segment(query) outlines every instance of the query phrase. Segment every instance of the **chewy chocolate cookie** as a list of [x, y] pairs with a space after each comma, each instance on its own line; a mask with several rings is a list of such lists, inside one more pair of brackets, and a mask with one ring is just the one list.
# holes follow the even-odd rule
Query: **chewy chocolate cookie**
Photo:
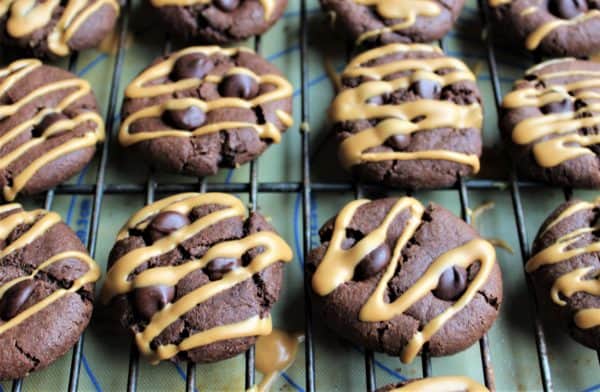
[[324, 9], [333, 13], [335, 19], [340, 21], [343, 26], [356, 41], [358, 45], [364, 45], [373, 47], [396, 42], [404, 43], [417, 42], [431, 42], [442, 38], [452, 28], [464, 4], [465, 0], [320, 0]]
[[589, 61], [570, 59], [561, 59], [544, 62], [528, 70], [523, 79], [516, 82], [513, 91], [506, 96], [503, 102], [500, 120], [500, 127], [504, 138], [508, 143], [511, 154], [519, 172], [522, 176], [556, 185], [578, 187], [600, 187], [600, 162], [598, 158], [600, 139], [599, 131], [600, 107], [600, 64]]
[[259, 335], [268, 335], [271, 331], [270, 307], [277, 301], [282, 283], [283, 263], [292, 260], [292, 251], [260, 214], [248, 212], [240, 200], [230, 195], [217, 193], [186, 193], [163, 199], [140, 210], [123, 227], [109, 256], [108, 273], [101, 295], [102, 302], [124, 328], [129, 329], [134, 335], [139, 351], [155, 362], [162, 360], [205, 362], [217, 361], [232, 357], [248, 349]]
[[45, 65], [35, 59], [27, 59], [14, 62], [0, 70], [0, 186], [2, 190], [1, 198], [5, 200], [13, 200], [17, 194], [32, 194], [47, 190], [65, 181], [81, 170], [93, 157], [97, 143], [104, 139], [104, 123], [98, 112], [96, 100], [88, 82], [62, 69]]
[[441, 50], [427, 45], [390, 44], [361, 54], [353, 59], [341, 75], [342, 88], [333, 102], [330, 111], [333, 129], [340, 143], [339, 157], [343, 166], [361, 180], [406, 188], [436, 188], [454, 185], [459, 177], [478, 172], [482, 145], [481, 131], [483, 119], [480, 94], [473, 74], [461, 60], [445, 56]]
[[46, 367], [69, 350], [77, 341], [90, 321], [93, 307], [94, 284], [100, 276], [100, 271], [96, 263], [90, 258], [81, 242], [72, 230], [63, 222], [58, 214], [43, 210], [24, 211], [20, 204], [0, 205], [0, 348], [0, 380], [21, 378], [32, 372]]
[[499, 27], [504, 31], [508, 30], [521, 41], [528, 50], [537, 51], [554, 56], [575, 56], [579, 57], [596, 53], [600, 50], [600, 0], [488, 0], [494, 17]]
[[489, 390], [483, 385], [469, 378], [461, 376], [441, 376], [439, 377], [431, 377], [424, 379], [418, 379], [387, 385], [377, 389], [376, 392], [455, 392], [489, 392]]
[[175, 36], [183, 40], [212, 44], [225, 44], [244, 40], [250, 37], [264, 33], [281, 17], [287, 6], [288, 0], [149, 0], [151, 6], [155, 8], [165, 27]]
[[548, 306], [561, 321], [563, 326], [575, 340], [595, 350], [600, 350], [600, 261], [598, 251], [600, 247], [599, 225], [600, 199], [591, 203], [579, 200], [571, 200], [559, 206], [542, 225], [533, 245], [533, 256], [526, 265], [526, 270], [532, 277], [540, 302]]
[[397, 356], [405, 363], [411, 362], [426, 346], [432, 356], [448, 355], [464, 350], [483, 336], [496, 319], [502, 299], [502, 280], [493, 245], [478, 236], [474, 229], [442, 207], [432, 204], [426, 207], [409, 197], [374, 200], [357, 200], [346, 205], [336, 217], [329, 220], [320, 230], [322, 245], [312, 251], [307, 260], [312, 272], [312, 286], [315, 296], [315, 303], [325, 323], [340, 336], [369, 349]]
[[253, 52], [243, 48], [225, 49], [213, 46], [188, 48], [159, 59], [137, 77], [126, 89], [123, 107], [123, 121], [119, 136], [120, 143], [141, 153], [150, 165], [170, 171], [198, 176], [214, 175], [220, 167], [236, 167], [257, 157], [273, 142], [279, 142], [282, 134], [292, 123], [292, 87], [275, 67]]
[[72, 52], [95, 47], [113, 28], [119, 13], [120, 7], [117, 0], [62, 0], [31, 1], [17, 0], [5, 0], [0, 6], [0, 43], [9, 46], [17, 46], [23, 48], [36, 57], [50, 57], [66, 56]]

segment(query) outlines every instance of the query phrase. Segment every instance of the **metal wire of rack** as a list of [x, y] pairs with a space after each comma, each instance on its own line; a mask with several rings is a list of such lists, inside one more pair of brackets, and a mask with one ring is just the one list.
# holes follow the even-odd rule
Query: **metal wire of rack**
[[[300, 125], [302, 161], [301, 166], [301, 182], [261, 182], [258, 173], [258, 160], [251, 162], [249, 182], [227, 183], [210, 183], [204, 178], [200, 178], [197, 184], [185, 183], [158, 183], [151, 174], [145, 183], [106, 184], [106, 175], [109, 149], [112, 133], [116, 128], [115, 117], [124, 61], [126, 39], [132, 0], [126, 0], [118, 26], [119, 31], [118, 46], [112, 73], [106, 122], [106, 140], [102, 146], [94, 184], [65, 184], [47, 192], [44, 201], [44, 208], [52, 209], [55, 195], [87, 195], [93, 197], [91, 221], [88, 227], [86, 245], [93, 258], [95, 254], [103, 199], [105, 195], [124, 194], [145, 195], [146, 203], [154, 202], [156, 195], [191, 191], [214, 192], [247, 193], [252, 211], [258, 207], [258, 196], [262, 193], [300, 194], [302, 205], [302, 247], [304, 256], [310, 251], [311, 225], [311, 199], [314, 194], [352, 192], [358, 198], [368, 191], [385, 192], [391, 190], [380, 185], [351, 183], [311, 182], [311, 152], [308, 132], [310, 128], [310, 112], [308, 92], [308, 18], [307, 0], [300, 0], [299, 24], [300, 60]], [[509, 181], [501, 181], [486, 179], [460, 179], [456, 186], [439, 190], [458, 191], [462, 218], [470, 224], [469, 190], [509, 190], [512, 200], [522, 260], [526, 261], [530, 257], [530, 252], [520, 191], [527, 188], [545, 188], [544, 184], [519, 180], [513, 168]], [[308, 273], [305, 269], [304, 275], [305, 337], [305, 387], [308, 392], [316, 391], [316, 377], [315, 344], [313, 334], [312, 311]], [[487, 57], [496, 106], [499, 111], [502, 97], [492, 31], [489, 21], [489, 11], [485, 0], [477, 0], [484, 33], [482, 39], [487, 51]], [[553, 391], [552, 376], [549, 363], [544, 330], [538, 315], [535, 295], [530, 295], [531, 312], [534, 316], [534, 332], [543, 391]], [[68, 392], [74, 392], [78, 390], [84, 340], [83, 335], [73, 349], [68, 386]], [[495, 390], [494, 372], [487, 336], [480, 340], [481, 363], [486, 386], [491, 390]], [[136, 392], [139, 375], [139, 355], [133, 343], [130, 352], [127, 392]], [[376, 382], [373, 351], [365, 351], [364, 355], [366, 391], [373, 392], [376, 388]], [[245, 383], [246, 389], [254, 385], [255, 373], [255, 352], [251, 349], [246, 353], [245, 370]], [[186, 369], [186, 392], [196, 391], [196, 366], [189, 362]], [[423, 377], [430, 377], [433, 373], [429, 351], [425, 348], [421, 356]], [[70, 57], [68, 70], [76, 70], [78, 57], [76, 53]], [[20, 392], [24, 384], [23, 380], [13, 380], [12, 392]], [[254, 43], [255, 50], [260, 53], [260, 37], [256, 37]], [[565, 196], [568, 200], [572, 193], [571, 189], [565, 189]], [[526, 274], [528, 289], [533, 293], [530, 281]], [[165, 43], [166, 52], [170, 50], [170, 42]], [[442, 40], [439, 46], [445, 46]], [[600, 363], [600, 351], [597, 357]]]

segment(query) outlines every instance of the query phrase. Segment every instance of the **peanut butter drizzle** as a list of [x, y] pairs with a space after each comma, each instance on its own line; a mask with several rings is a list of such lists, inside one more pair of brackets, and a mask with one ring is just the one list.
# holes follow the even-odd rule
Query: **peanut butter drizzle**
[[[32, 0], [0, 0], [0, 19], [8, 13], [9, 15], [6, 24], [6, 28], [9, 35], [16, 38], [23, 38], [46, 26], [51, 20], [53, 15], [61, 4], [60, 0], [48, 0], [44, 1]], [[70, 52], [68, 42], [75, 34], [83, 23], [105, 5], [113, 7], [118, 15], [120, 8], [118, 2], [114, 0], [96, 0], [91, 3], [87, 0], [68, 0], [57, 23], [48, 34], [47, 42], [50, 50], [58, 56], [67, 56]]]
[[439, 377], [432, 377], [419, 380], [413, 381], [401, 387], [394, 389], [389, 392], [490, 392], [487, 388], [479, 383], [469, 378], [461, 376], [443, 376]]
[[[403, 88], [408, 88], [414, 81], [427, 79], [436, 81], [444, 86], [463, 81], [475, 81], [475, 77], [460, 60], [445, 57], [418, 59], [404, 59], [381, 65], [365, 66], [369, 61], [399, 52], [427, 52], [442, 53], [439, 49], [424, 45], [391, 44], [367, 52], [355, 58], [343, 72], [342, 78], [347, 78], [364, 76], [375, 80], [364, 82], [353, 88], [348, 88], [340, 92], [332, 103], [330, 114], [333, 121], [337, 122], [380, 119], [376, 126], [359, 131], [346, 139], [340, 144], [339, 155], [342, 164], [347, 170], [360, 163], [393, 160], [414, 160], [425, 159], [450, 161], [471, 166], [475, 174], [480, 168], [479, 158], [475, 155], [446, 150], [431, 150], [408, 152], [365, 152], [365, 150], [383, 145], [388, 138], [394, 135], [410, 135], [417, 132], [444, 127], [460, 129], [469, 128], [481, 129], [483, 118], [482, 109], [479, 104], [459, 105], [449, 101], [427, 100], [423, 99], [399, 104], [373, 105], [366, 102], [371, 98]], [[401, 77], [391, 80], [385, 80], [386, 76], [405, 71], [411, 71], [411, 75]], [[437, 75], [435, 70], [450, 68], [454, 70], [444, 75]], [[410, 120], [423, 117], [422, 121], [414, 122]]]
[[[196, 5], [211, 4], [214, 0], [151, 0], [152, 5], [155, 7], [176, 6], [187, 7]], [[276, 0], [258, 0], [261, 4], [264, 10], [264, 19], [268, 21], [271, 19], [276, 4]]]
[[431, 320], [411, 338], [401, 355], [401, 360], [405, 363], [411, 362], [422, 348], [440, 328], [471, 301], [477, 292], [486, 282], [495, 262], [495, 251], [492, 245], [480, 238], [476, 238], [441, 255], [433, 261], [421, 278], [392, 303], [385, 303], [388, 282], [392, 279], [400, 261], [401, 251], [419, 227], [424, 208], [415, 198], [402, 197], [393, 205], [381, 224], [352, 247], [345, 250], [342, 247], [346, 231], [357, 209], [370, 201], [365, 199], [354, 201], [346, 205], [337, 216], [330, 244], [312, 279], [312, 286], [317, 295], [326, 296], [342, 284], [351, 281], [356, 267], [362, 259], [385, 242], [388, 230], [397, 215], [404, 211], [408, 211], [410, 216], [401, 235], [396, 242], [390, 261], [381, 279], [367, 301], [360, 310], [359, 319], [366, 322], [374, 322], [387, 321], [403, 313], [437, 287], [441, 274], [448, 268], [455, 266], [467, 267], [478, 261], [481, 265], [480, 270], [461, 297], [454, 304]]
[[[275, 89], [267, 93], [261, 94], [250, 100], [246, 100], [238, 98], [222, 98], [210, 101], [205, 101], [195, 98], [172, 98], [162, 104], [150, 106], [133, 113], [124, 120], [121, 126], [119, 134], [119, 140], [122, 145], [129, 146], [147, 140], [164, 137], [182, 137], [186, 138], [213, 133], [228, 129], [253, 128], [261, 139], [269, 139], [278, 144], [281, 139], [281, 130], [273, 123], [258, 124], [236, 121], [227, 121], [208, 124], [191, 131], [169, 129], [144, 132], [130, 133], [130, 127], [134, 122], [145, 118], [160, 117], [164, 111], [173, 109], [180, 110], [195, 106], [207, 113], [216, 109], [231, 107], [250, 109], [256, 106], [292, 96], [293, 91], [292, 86], [281, 76], [274, 74], [258, 75], [246, 68], [238, 67], [232, 67], [223, 77], [209, 74], [205, 76], [203, 80], [192, 78], [170, 83], [151, 85], [146, 85], [151, 81], [169, 75], [177, 59], [185, 55], [193, 53], [201, 53], [207, 55], [218, 53], [228, 56], [233, 56], [241, 51], [250, 51], [247, 49], [239, 48], [223, 49], [216, 46], [191, 47], [172, 54], [170, 57], [146, 70], [135, 79], [126, 89], [125, 96], [132, 99], [141, 98], [149, 98], [197, 87], [204, 82], [217, 84], [226, 76], [237, 74], [245, 74], [255, 79], [258, 83], [274, 85]], [[277, 109], [276, 114], [278, 118], [285, 127], [290, 127], [293, 123], [293, 119], [287, 112]]]
[[[96, 126], [94, 132], [87, 132], [83, 136], [70, 139], [48, 151], [33, 161], [23, 170], [14, 177], [12, 185], [5, 185], [2, 190], [5, 199], [10, 201], [14, 199], [18, 193], [37, 172], [41, 168], [52, 161], [74, 151], [93, 146], [104, 139], [105, 134], [103, 120], [97, 113], [89, 111], [80, 114], [73, 118], [58, 121], [46, 129], [43, 134], [29, 140], [0, 157], [0, 169], [4, 169], [17, 160], [31, 149], [43, 143], [51, 136], [59, 133], [72, 131], [80, 125], [86, 122], [93, 122]], [[75, 77], [71, 79], [56, 81], [36, 89], [16, 102], [5, 105], [0, 105], [0, 119], [13, 115], [26, 105], [46, 94], [49, 94], [63, 90], [73, 90], [53, 108], [45, 108], [36, 113], [33, 117], [17, 125], [0, 136], [0, 149], [7, 145], [24, 132], [28, 132], [42, 121], [46, 115], [63, 111], [74, 102], [90, 93], [91, 89], [87, 81]], [[14, 62], [4, 68], [0, 69], [0, 79], [5, 78], [0, 83], [0, 96], [5, 95], [10, 88], [42, 64], [39, 60], [27, 59]]]
[[439, 4], [431, 0], [352, 0], [357, 4], [372, 7], [374, 7], [378, 14], [387, 19], [402, 19], [403, 21], [390, 26], [385, 27], [368, 31], [362, 34], [357, 41], [357, 45], [372, 37], [381, 35], [387, 33], [399, 31], [411, 27], [415, 22], [418, 16], [430, 17], [434, 17], [440, 14], [442, 10]]
[[[583, 247], [573, 247], [575, 243], [579, 241], [585, 234], [597, 231], [600, 227], [596, 226], [577, 229], [561, 237], [553, 244], [534, 255], [526, 264], [526, 272], [531, 273], [546, 265], [553, 265], [583, 254], [596, 252], [600, 252], [600, 242], [593, 242]], [[568, 305], [560, 295], [568, 298], [579, 291], [595, 296], [600, 296], [600, 270], [594, 271], [594, 267], [581, 267], [573, 270], [559, 277], [554, 283], [550, 292], [550, 296], [554, 303], [560, 306]], [[575, 325], [582, 329], [587, 329], [600, 326], [600, 309], [594, 309], [590, 308], [577, 311], [574, 316]], [[582, 201], [575, 204], [566, 209], [553, 221], [548, 224], [542, 235], [561, 221], [583, 210], [597, 208], [600, 203], [600, 199], [592, 203]], [[587, 278], [591, 273], [593, 277]]]
[[269, 334], [272, 329], [270, 316], [262, 319], [257, 315], [240, 322], [219, 326], [192, 334], [178, 344], [161, 345], [154, 351], [150, 344], [165, 328], [198, 305], [248, 279], [278, 261], [289, 262], [292, 258], [292, 250], [277, 234], [267, 231], [258, 232], [241, 239], [223, 242], [215, 245], [208, 250], [202, 258], [189, 260], [177, 266], [165, 266], [146, 269], [131, 279], [129, 278], [135, 269], [150, 259], [161, 255], [174, 249], [180, 244], [203, 230], [223, 220], [237, 216], [246, 217], [247, 210], [239, 199], [226, 194], [216, 193], [184, 193], [167, 198], [145, 207], [133, 216], [119, 232], [117, 239], [121, 240], [129, 237], [129, 229], [143, 230], [154, 216], [161, 212], [172, 211], [187, 215], [196, 207], [209, 204], [217, 204], [227, 207], [213, 212], [178, 230], [146, 247], [134, 249], [117, 260], [110, 269], [100, 296], [102, 303], [107, 304], [117, 295], [129, 293], [139, 288], [157, 285], [173, 286], [191, 272], [203, 268], [215, 258], [239, 258], [250, 249], [263, 247], [264, 251], [254, 258], [249, 265], [235, 269], [225, 274], [220, 280], [212, 281], [179, 298], [176, 302], [168, 304], [161, 310], [155, 313], [143, 331], [136, 333], [135, 338], [139, 350], [155, 363], [161, 360], [171, 358], [178, 353], [218, 341], [235, 338]]
[[[533, 87], [518, 89], [511, 92], [506, 96], [503, 102], [503, 107], [509, 109], [520, 108], [529, 106], [540, 107], [553, 102], [559, 102], [566, 99], [571, 100], [588, 100], [588, 104], [577, 110], [565, 113], [556, 113], [527, 118], [518, 123], [513, 130], [512, 139], [516, 144], [523, 145], [534, 143], [532, 150], [536, 162], [543, 167], [554, 167], [568, 160], [587, 155], [594, 155], [593, 151], [586, 147], [600, 143], [600, 135], [582, 135], [574, 132], [583, 127], [593, 127], [600, 124], [600, 103], [589, 101], [600, 99], [600, 94], [589, 90], [600, 88], [600, 74], [596, 71], [574, 70], [544, 74], [539, 77], [546, 82], [546, 88], [539, 90]], [[586, 76], [590, 78], [564, 84], [551, 83], [553, 79], [567, 75], [580, 76]], [[527, 71], [526, 75], [533, 74], [544, 66], [561, 62], [576, 61], [572, 59], [561, 59], [561, 60], [543, 63]], [[591, 117], [576, 118], [580, 113], [592, 113]]]
[[[600, 17], [600, 10], [592, 9], [569, 20], [555, 18], [542, 24], [527, 36], [525, 44], [527, 49], [532, 50], [537, 49], [546, 36], [559, 27], [576, 25], [589, 19], [597, 17]], [[520, 14], [520, 16], [525, 17], [540, 11], [540, 5], [536, 6], [530, 6], [524, 9]], [[513, 0], [489, 0], [490, 7], [498, 7], [506, 4], [510, 4]]]
[[[13, 279], [0, 285], [0, 299], [12, 287], [18, 283], [27, 280], [33, 280], [37, 274], [45, 270], [54, 263], [67, 259], [77, 259], [88, 265], [88, 270], [80, 277], [73, 281], [69, 289], [58, 288], [49, 295], [16, 315], [11, 319], [0, 325], [0, 334], [18, 325], [30, 317], [41, 311], [69, 293], [75, 293], [85, 285], [97, 281], [100, 276], [100, 271], [95, 261], [86, 254], [79, 251], [65, 251], [52, 256], [34, 269], [30, 274]], [[6, 240], [10, 233], [18, 226], [24, 224], [32, 224], [32, 226], [16, 240], [0, 252], [0, 258], [4, 258], [11, 253], [23, 248], [38, 238], [53, 226], [61, 221], [60, 215], [39, 209], [30, 212], [24, 211], [18, 211], [0, 219], [0, 240]], [[0, 214], [22, 208], [20, 204], [14, 203], [0, 206]]]

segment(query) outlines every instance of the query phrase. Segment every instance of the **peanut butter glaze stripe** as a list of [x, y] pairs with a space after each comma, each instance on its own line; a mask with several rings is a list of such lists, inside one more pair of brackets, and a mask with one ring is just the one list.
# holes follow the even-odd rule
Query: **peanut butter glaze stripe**
[[[152, 5], [155, 7], [162, 7], [171, 6], [188, 7], [196, 5], [211, 4], [215, 0], [151, 0]], [[270, 20], [273, 14], [274, 8], [275, 10], [276, 0], [258, 0], [261, 4], [264, 10], [264, 20]]]
[[220, 205], [227, 208], [215, 211], [178, 230], [146, 247], [134, 249], [117, 260], [108, 272], [106, 282], [101, 294], [101, 301], [106, 304], [117, 295], [131, 293], [136, 289], [155, 285], [174, 286], [191, 272], [204, 268], [209, 262], [217, 258], [240, 258], [251, 249], [261, 247], [265, 250], [258, 255], [246, 266], [237, 268], [223, 275], [221, 279], [213, 281], [201, 286], [166, 306], [153, 315], [145, 329], [137, 333], [135, 337], [138, 348], [154, 362], [171, 358], [183, 350], [188, 350], [217, 341], [239, 337], [263, 335], [271, 332], [271, 318], [262, 319], [256, 316], [234, 324], [220, 326], [192, 334], [177, 345], [171, 344], [152, 349], [151, 343], [161, 332], [175, 321], [198, 305], [246, 280], [279, 261], [289, 262], [292, 258], [292, 250], [275, 232], [263, 231], [252, 234], [238, 240], [225, 241], [212, 246], [201, 259], [188, 260], [176, 266], [165, 266], [146, 269], [130, 279], [131, 275], [136, 268], [152, 258], [167, 253], [189, 238], [222, 221], [234, 217], [245, 218], [248, 212], [240, 200], [227, 194], [211, 193], [200, 194], [187, 193], [166, 198], [146, 207], [133, 216], [117, 236], [119, 240], [127, 239], [129, 229], [143, 230], [152, 218], [161, 212], [172, 211], [187, 215], [196, 207], [204, 205]]
[[401, 355], [401, 360], [405, 363], [411, 362], [430, 339], [449, 320], [469, 303], [487, 280], [495, 263], [495, 250], [489, 242], [479, 238], [474, 239], [439, 256], [429, 267], [419, 280], [392, 303], [385, 303], [387, 285], [394, 275], [400, 262], [401, 253], [407, 242], [413, 237], [421, 223], [424, 208], [415, 198], [403, 197], [394, 204], [379, 226], [349, 249], [343, 249], [342, 244], [346, 236], [346, 230], [359, 207], [371, 201], [363, 199], [351, 202], [342, 209], [336, 218], [333, 233], [327, 250], [313, 277], [312, 284], [314, 290], [318, 295], [325, 296], [329, 294], [341, 285], [352, 280], [354, 270], [362, 259], [385, 242], [389, 228], [400, 213], [408, 212], [410, 216], [401, 235], [396, 242], [390, 261], [374, 291], [360, 310], [359, 319], [366, 322], [388, 321], [403, 313], [430, 292], [435, 289], [443, 272], [454, 265], [466, 268], [476, 262], [480, 262], [480, 269], [464, 293], [448, 309], [436, 316], [411, 338]]
[[424, 379], [412, 381], [401, 387], [393, 389], [389, 392], [452, 392], [489, 392], [488, 389], [479, 383], [466, 377], [458, 376], [444, 376], [442, 377], [432, 377]]

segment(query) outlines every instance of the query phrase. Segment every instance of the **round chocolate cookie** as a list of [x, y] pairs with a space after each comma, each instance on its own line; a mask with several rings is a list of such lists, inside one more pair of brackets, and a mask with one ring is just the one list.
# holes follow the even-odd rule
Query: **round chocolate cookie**
[[185, 193], [163, 199], [140, 210], [123, 227], [109, 256], [108, 273], [101, 295], [105, 313], [110, 313], [125, 328], [132, 332], [140, 352], [154, 362], [162, 360], [205, 362], [217, 361], [232, 357], [248, 349], [259, 335], [268, 335], [271, 331], [270, 307], [277, 301], [282, 283], [283, 263], [292, 260], [292, 251], [260, 214], [248, 212], [240, 200], [230, 195], [217, 193]]
[[406, 43], [415, 42], [431, 42], [442, 38], [452, 28], [464, 4], [465, 0], [320, 0], [324, 9], [333, 13], [336, 21], [340, 21], [344, 28], [356, 41], [358, 45], [364, 45], [373, 47], [396, 42]]
[[81, 170], [93, 157], [96, 144], [104, 139], [104, 123], [98, 112], [96, 100], [88, 82], [62, 69], [45, 65], [35, 59], [26, 59], [13, 62], [0, 70], [0, 144], [0, 186], [2, 190], [1, 198], [5, 200], [13, 200], [17, 194], [31, 194], [47, 190], [65, 181]]
[[548, 61], [529, 69], [522, 80], [516, 82], [513, 91], [506, 96], [503, 102], [500, 120], [500, 126], [504, 138], [508, 143], [511, 154], [520, 174], [530, 179], [543, 181], [556, 185], [578, 187], [600, 187], [600, 160], [598, 159], [600, 139], [600, 64], [589, 61], [570, 59], [562, 59]]
[[483, 385], [473, 380], [463, 376], [441, 376], [439, 377], [431, 377], [423, 379], [418, 379], [387, 385], [377, 389], [375, 392], [421, 392], [425, 391], [430, 392], [489, 392], [489, 390]]
[[283, 14], [287, 6], [288, 0], [149, 0], [151, 6], [155, 8], [163, 22], [164, 26], [175, 36], [185, 41], [191, 41], [212, 44], [223, 44], [241, 41], [253, 36], [266, 32]]
[[427, 45], [390, 44], [361, 54], [353, 59], [341, 75], [342, 88], [333, 102], [330, 111], [333, 129], [340, 143], [339, 154], [342, 165], [360, 179], [364, 181], [406, 188], [435, 188], [453, 185], [460, 177], [478, 172], [482, 145], [481, 131], [483, 118], [480, 94], [473, 74], [461, 60], [445, 56], [441, 50]]
[[20, 204], [0, 205], [0, 347], [0, 380], [6, 380], [24, 377], [31, 372], [44, 368], [68, 351], [77, 341], [90, 321], [93, 308], [94, 284], [100, 276], [100, 271], [96, 263], [90, 258], [81, 242], [73, 231], [63, 222], [58, 214], [43, 210], [24, 211]]
[[292, 123], [292, 87], [275, 67], [253, 52], [243, 48], [225, 49], [213, 46], [188, 48], [159, 59], [137, 77], [126, 89], [123, 107], [123, 122], [118, 136], [122, 146], [135, 148], [151, 166], [170, 171], [198, 176], [204, 176], [217, 173], [219, 167], [236, 167], [257, 157], [273, 142], [278, 143], [282, 134]]
[[600, 262], [598, 250], [600, 249], [600, 236], [598, 231], [600, 222], [600, 198], [592, 203], [579, 200], [571, 200], [559, 206], [542, 225], [533, 245], [533, 255], [526, 265], [526, 271], [531, 275], [539, 300], [557, 315], [563, 326], [575, 340], [595, 350], [600, 350]]
[[580, 57], [600, 51], [600, 0], [488, 0], [495, 20], [503, 32], [509, 31], [530, 51], [537, 51], [554, 56], [575, 56]]
[[493, 246], [479, 236], [473, 228], [440, 206], [432, 204], [424, 208], [415, 198], [403, 197], [374, 200], [357, 200], [346, 205], [337, 216], [329, 220], [320, 230], [322, 245], [312, 251], [308, 258], [308, 267], [312, 272], [312, 286], [315, 296], [314, 300], [324, 322], [340, 336], [366, 348], [399, 357], [405, 363], [410, 363], [426, 346], [432, 356], [450, 355], [465, 349], [482, 337], [495, 321], [502, 299], [502, 279]]
[[114, 27], [120, 8], [118, 0], [89, 0], [85, 1], [73, 0], [51, 0], [30, 2], [22, 0], [6, 0], [0, 7], [0, 44], [21, 47], [34, 56], [39, 57], [49, 56], [54, 57], [70, 55], [71, 51], [79, 51], [97, 46], [100, 42]]

